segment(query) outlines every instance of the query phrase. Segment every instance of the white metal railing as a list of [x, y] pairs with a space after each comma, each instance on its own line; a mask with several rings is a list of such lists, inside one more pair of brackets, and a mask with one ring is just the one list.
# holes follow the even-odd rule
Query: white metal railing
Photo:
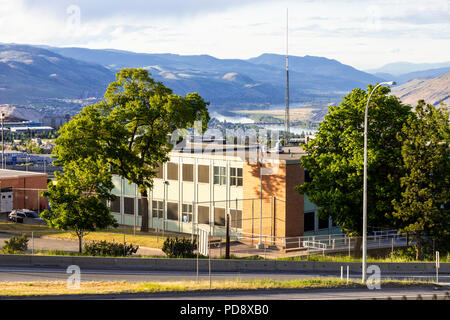
[[[355, 247], [356, 237], [349, 237], [345, 234], [301, 236], [295, 237], [278, 237], [267, 235], [262, 235], [242, 232], [235, 237], [238, 241], [246, 241], [259, 242], [261, 238], [262, 244], [267, 244], [275, 246], [281, 249], [303, 249], [308, 248], [322, 250], [350, 250]], [[403, 246], [408, 244], [409, 238], [398, 233], [397, 230], [384, 230], [367, 237], [367, 244], [369, 248]]]

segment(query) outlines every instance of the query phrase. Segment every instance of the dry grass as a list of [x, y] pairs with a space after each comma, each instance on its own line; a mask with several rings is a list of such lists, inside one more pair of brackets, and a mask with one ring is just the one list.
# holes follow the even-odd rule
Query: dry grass
[[[0, 222], [0, 231], [3, 231], [20, 235], [24, 233], [30, 237], [33, 231], [35, 236], [38, 236], [48, 238], [61, 239], [78, 240], [77, 236], [74, 233], [61, 231], [44, 226], [6, 222]], [[187, 237], [181, 235], [169, 232], [165, 232], [165, 237], [162, 237], [162, 233], [161, 230], [158, 236], [155, 231], [150, 231], [147, 233], [142, 233], [138, 231], [135, 232], [136, 236], [131, 230], [126, 230], [125, 239], [127, 244], [138, 245], [142, 247], [158, 248], [161, 249], [166, 236], [170, 236]], [[110, 242], [123, 243], [124, 239], [124, 230], [118, 229], [114, 230], [90, 232], [85, 235], [83, 239], [85, 241], [105, 241]]]
[[[155, 235], [140, 235], [126, 234], [125, 239], [127, 244], [138, 245], [144, 247], [157, 248], [161, 249], [164, 241], [161, 235], [159, 238]], [[116, 232], [95, 232], [89, 233], [83, 237], [83, 241], [103, 241], [119, 243], [123, 243], [124, 239], [124, 234]], [[67, 232], [62, 233], [49, 235], [45, 237], [50, 238], [64, 239], [79, 240], [73, 233]]]
[[[146, 282], [105, 282], [101, 281], [85, 282], [81, 283], [80, 288], [76, 289], [68, 288], [66, 281], [14, 282], [0, 282], [0, 296], [54, 295], [81, 294], [104, 294], [137, 293], [178, 292], [214, 290], [250, 290], [273, 289], [302, 289], [325, 288], [331, 289], [336, 288], [367, 288], [357, 280], [351, 280], [348, 285], [345, 281], [336, 278], [316, 278], [312, 279], [290, 280], [276, 281], [278, 280], [264, 280], [244, 281], [240, 280], [232, 281], [213, 281], [211, 289], [208, 281], [192, 281], [160, 282], [144, 283]], [[383, 287], [394, 287], [398, 288], [408, 286], [428, 286], [433, 285], [428, 282], [424, 282], [401, 280], [385, 280], [381, 282]]]

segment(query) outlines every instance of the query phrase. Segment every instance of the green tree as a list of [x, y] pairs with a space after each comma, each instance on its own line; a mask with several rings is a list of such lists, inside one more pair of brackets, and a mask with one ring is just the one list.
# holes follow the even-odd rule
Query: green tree
[[[345, 97], [339, 106], [330, 106], [328, 112], [320, 126], [315, 138], [311, 140], [305, 147], [307, 155], [301, 159], [302, 165], [308, 173], [311, 181], [305, 183], [295, 188], [302, 194], [307, 194], [309, 199], [320, 207], [319, 212], [320, 217], [326, 219], [330, 217], [341, 227], [343, 231], [353, 236], [360, 236], [362, 232], [362, 225], [364, 138], [364, 116], [368, 95], [374, 87], [369, 84], [367, 92], [361, 89], [355, 89]], [[368, 225], [380, 227], [391, 226], [391, 216], [393, 211], [392, 200], [400, 196], [400, 187], [399, 180], [401, 173], [401, 143], [397, 140], [396, 136], [411, 113], [410, 106], [405, 106], [394, 96], [388, 96], [390, 89], [386, 87], [379, 87], [373, 95], [369, 106], [368, 131]], [[355, 252], [358, 256], [361, 242], [359, 237], [355, 247]]]
[[196, 93], [189, 93], [184, 97], [173, 94], [171, 89], [167, 88], [160, 82], [154, 81], [145, 69], [125, 68], [116, 74], [116, 80], [109, 85], [105, 94], [104, 101], [86, 107], [74, 118], [60, 129], [54, 150], [59, 162], [73, 161], [85, 157], [94, 156], [109, 164], [112, 173], [118, 174], [138, 186], [141, 197], [142, 219], [141, 231], [148, 231], [147, 190], [152, 188], [156, 170], [159, 164], [168, 161], [168, 155], [173, 146], [167, 137], [178, 129], [192, 127], [196, 121], [202, 121], [202, 131], [206, 130], [209, 118], [206, 102]]
[[449, 251], [450, 235], [450, 135], [449, 114], [446, 107], [437, 108], [420, 100], [415, 110], [415, 114], [410, 116], [407, 123], [403, 126], [402, 135], [399, 135], [399, 140], [402, 144], [402, 158], [404, 163], [405, 173], [401, 179], [402, 195], [401, 199], [394, 199], [393, 203], [395, 209], [394, 216], [399, 222], [402, 232], [412, 232], [416, 243], [416, 260], [423, 259], [424, 249], [432, 248], [431, 240], [437, 241], [437, 248], [443, 251]]
[[63, 169], [63, 173], [55, 172], [56, 184], [49, 182], [47, 191], [43, 192], [43, 196], [47, 198], [51, 206], [50, 210], [44, 210], [41, 216], [45, 219], [50, 227], [62, 230], [73, 231], [79, 239], [79, 252], [82, 253], [82, 240], [86, 233], [111, 226], [117, 227], [118, 225], [114, 217], [105, 203], [106, 200], [114, 200], [115, 196], [111, 194], [111, 189], [114, 187], [109, 169], [102, 161], [89, 158], [76, 160], [78, 162], [66, 162]]

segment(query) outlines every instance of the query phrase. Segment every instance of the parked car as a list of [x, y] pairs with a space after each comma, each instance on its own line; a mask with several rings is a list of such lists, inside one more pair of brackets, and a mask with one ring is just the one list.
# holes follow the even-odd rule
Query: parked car
[[27, 209], [15, 209], [10, 212], [8, 216], [9, 220], [14, 222], [21, 223], [44, 224], [45, 224], [45, 220], [39, 216], [39, 214], [35, 211]]

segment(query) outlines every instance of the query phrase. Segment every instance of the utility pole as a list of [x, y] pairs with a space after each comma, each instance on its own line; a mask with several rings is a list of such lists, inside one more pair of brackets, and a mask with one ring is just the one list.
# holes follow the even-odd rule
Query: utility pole
[[225, 259], [230, 259], [230, 215], [228, 212], [226, 215], [226, 246], [225, 255]]
[[284, 144], [285, 146], [289, 145], [290, 133], [290, 125], [289, 104], [290, 100], [289, 93], [289, 78], [288, 57], [288, 10], [287, 8], [286, 15], [286, 98], [285, 123], [285, 139]]
[[378, 87], [383, 85], [387, 85], [391, 86], [397, 83], [393, 81], [388, 82], [383, 82], [376, 85], [372, 90], [367, 101], [365, 110], [364, 123], [364, 161], [363, 184], [363, 227], [362, 260], [362, 283], [365, 283], [367, 279], [367, 164], [367, 147], [368, 115], [368, 111], [371, 98], [373, 94]]

